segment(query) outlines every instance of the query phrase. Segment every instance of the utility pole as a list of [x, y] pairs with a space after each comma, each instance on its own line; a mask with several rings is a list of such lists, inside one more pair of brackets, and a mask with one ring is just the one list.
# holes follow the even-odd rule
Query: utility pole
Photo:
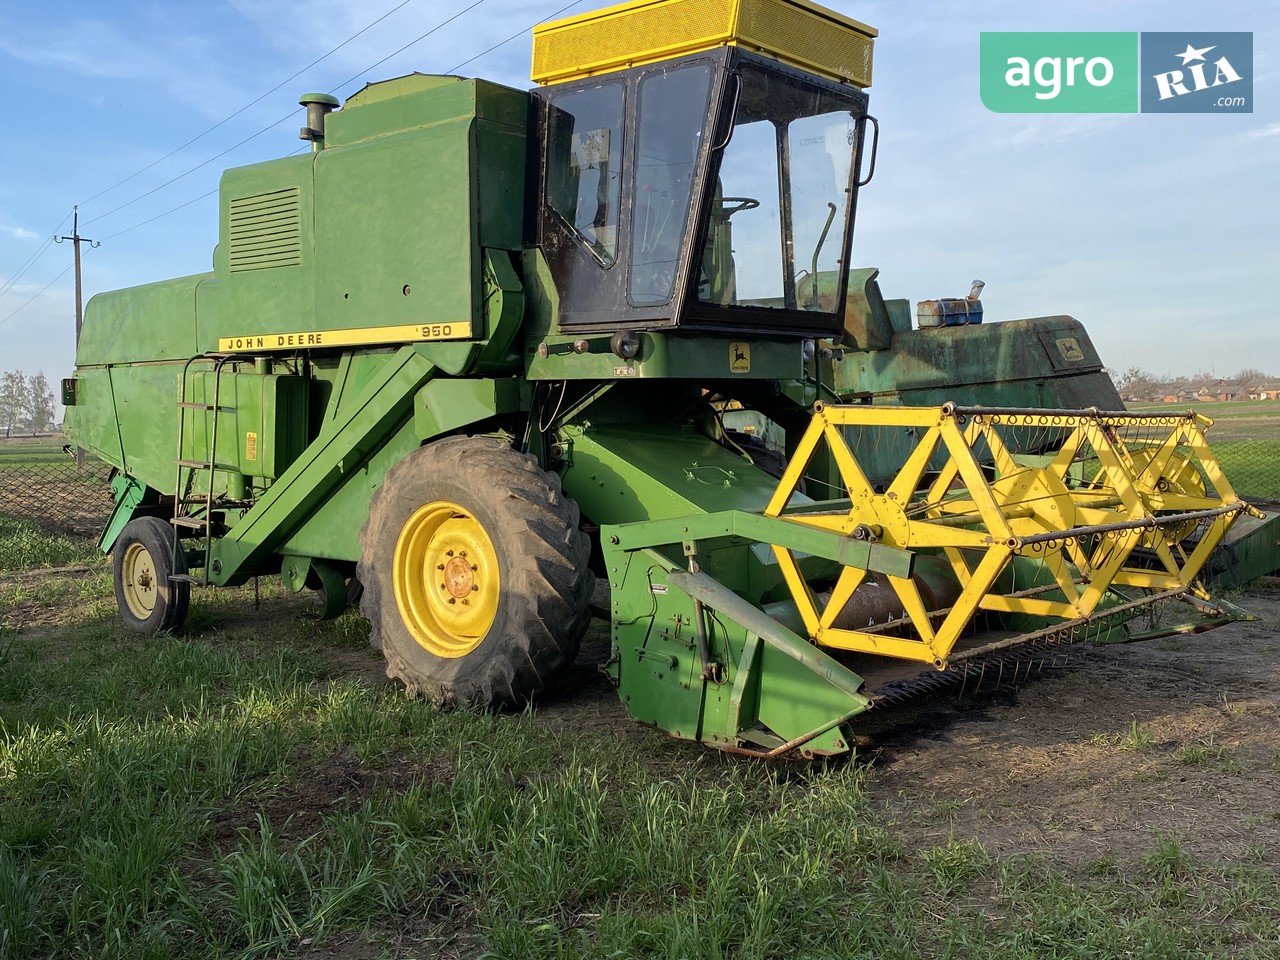
[[[100, 242], [81, 237], [78, 232], [78, 204], [73, 209], [73, 230], [71, 235], [55, 237], [55, 241], [60, 243], [67, 239], [73, 242], [75, 285], [75, 343], [77, 351], [83, 323], [81, 242], [87, 243], [93, 248], [100, 246]], [[77, 470], [83, 472], [86, 458], [84, 449], [78, 447], [76, 453]]]
[[83, 322], [82, 291], [81, 242], [87, 243], [94, 248], [100, 246], [100, 242], [81, 237], [78, 232], [78, 205], [73, 208], [73, 235], [56, 237], [55, 240], [60, 243], [65, 240], [70, 240], [73, 244], [75, 283], [75, 340], [77, 348], [79, 341]]

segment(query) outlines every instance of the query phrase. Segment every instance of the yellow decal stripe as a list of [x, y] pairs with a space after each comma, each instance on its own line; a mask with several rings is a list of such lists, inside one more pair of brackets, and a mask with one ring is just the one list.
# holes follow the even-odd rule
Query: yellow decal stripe
[[227, 353], [329, 348], [388, 343], [457, 340], [466, 340], [472, 338], [472, 323], [468, 321], [457, 322], [356, 328], [316, 331], [294, 331], [219, 338], [217, 351]]

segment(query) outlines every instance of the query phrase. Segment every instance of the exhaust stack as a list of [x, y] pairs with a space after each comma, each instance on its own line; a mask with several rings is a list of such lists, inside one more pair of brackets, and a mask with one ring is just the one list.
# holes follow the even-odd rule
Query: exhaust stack
[[302, 95], [299, 104], [307, 108], [307, 125], [300, 130], [300, 138], [312, 142], [313, 153], [323, 149], [325, 118], [327, 114], [340, 106], [339, 100], [331, 95], [318, 93], [310, 93]]

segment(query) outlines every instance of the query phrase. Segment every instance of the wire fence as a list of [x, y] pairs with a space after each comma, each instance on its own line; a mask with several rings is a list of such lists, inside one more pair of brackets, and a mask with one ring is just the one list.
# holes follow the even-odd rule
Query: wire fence
[[0, 438], [0, 573], [62, 566], [89, 561], [97, 555], [96, 542], [113, 506], [108, 483], [110, 467], [90, 457], [81, 469], [73, 456], [62, 448], [62, 438]]
[[[113, 506], [108, 484], [109, 466], [89, 457], [82, 469], [63, 447], [63, 438], [0, 438], [0, 573], [86, 562], [97, 556], [96, 543]], [[1268, 428], [1273, 439], [1230, 438], [1219, 441], [1210, 433], [1210, 444], [1237, 494], [1253, 503], [1280, 504], [1280, 416]]]

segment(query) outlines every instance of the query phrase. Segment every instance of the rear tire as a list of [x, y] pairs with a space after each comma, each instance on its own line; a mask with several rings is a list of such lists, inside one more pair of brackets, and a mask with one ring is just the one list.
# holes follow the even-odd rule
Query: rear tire
[[383, 650], [389, 677], [400, 679], [411, 695], [424, 694], [436, 703], [487, 706], [522, 706], [574, 657], [589, 618], [588, 604], [595, 579], [588, 568], [589, 540], [580, 530], [577, 504], [562, 495], [559, 478], [540, 469], [532, 459], [493, 439], [454, 437], [419, 448], [391, 469], [371, 501], [369, 518], [362, 531], [358, 578], [365, 588], [359, 606], [371, 625], [370, 644]]
[[170, 576], [188, 574], [185, 552], [179, 547], [174, 565], [174, 528], [160, 517], [136, 517], [124, 527], [113, 549], [113, 575], [117, 604], [126, 627], [133, 632], [148, 633], [179, 630], [184, 623], [189, 607], [190, 585], [185, 582], [174, 582]]

